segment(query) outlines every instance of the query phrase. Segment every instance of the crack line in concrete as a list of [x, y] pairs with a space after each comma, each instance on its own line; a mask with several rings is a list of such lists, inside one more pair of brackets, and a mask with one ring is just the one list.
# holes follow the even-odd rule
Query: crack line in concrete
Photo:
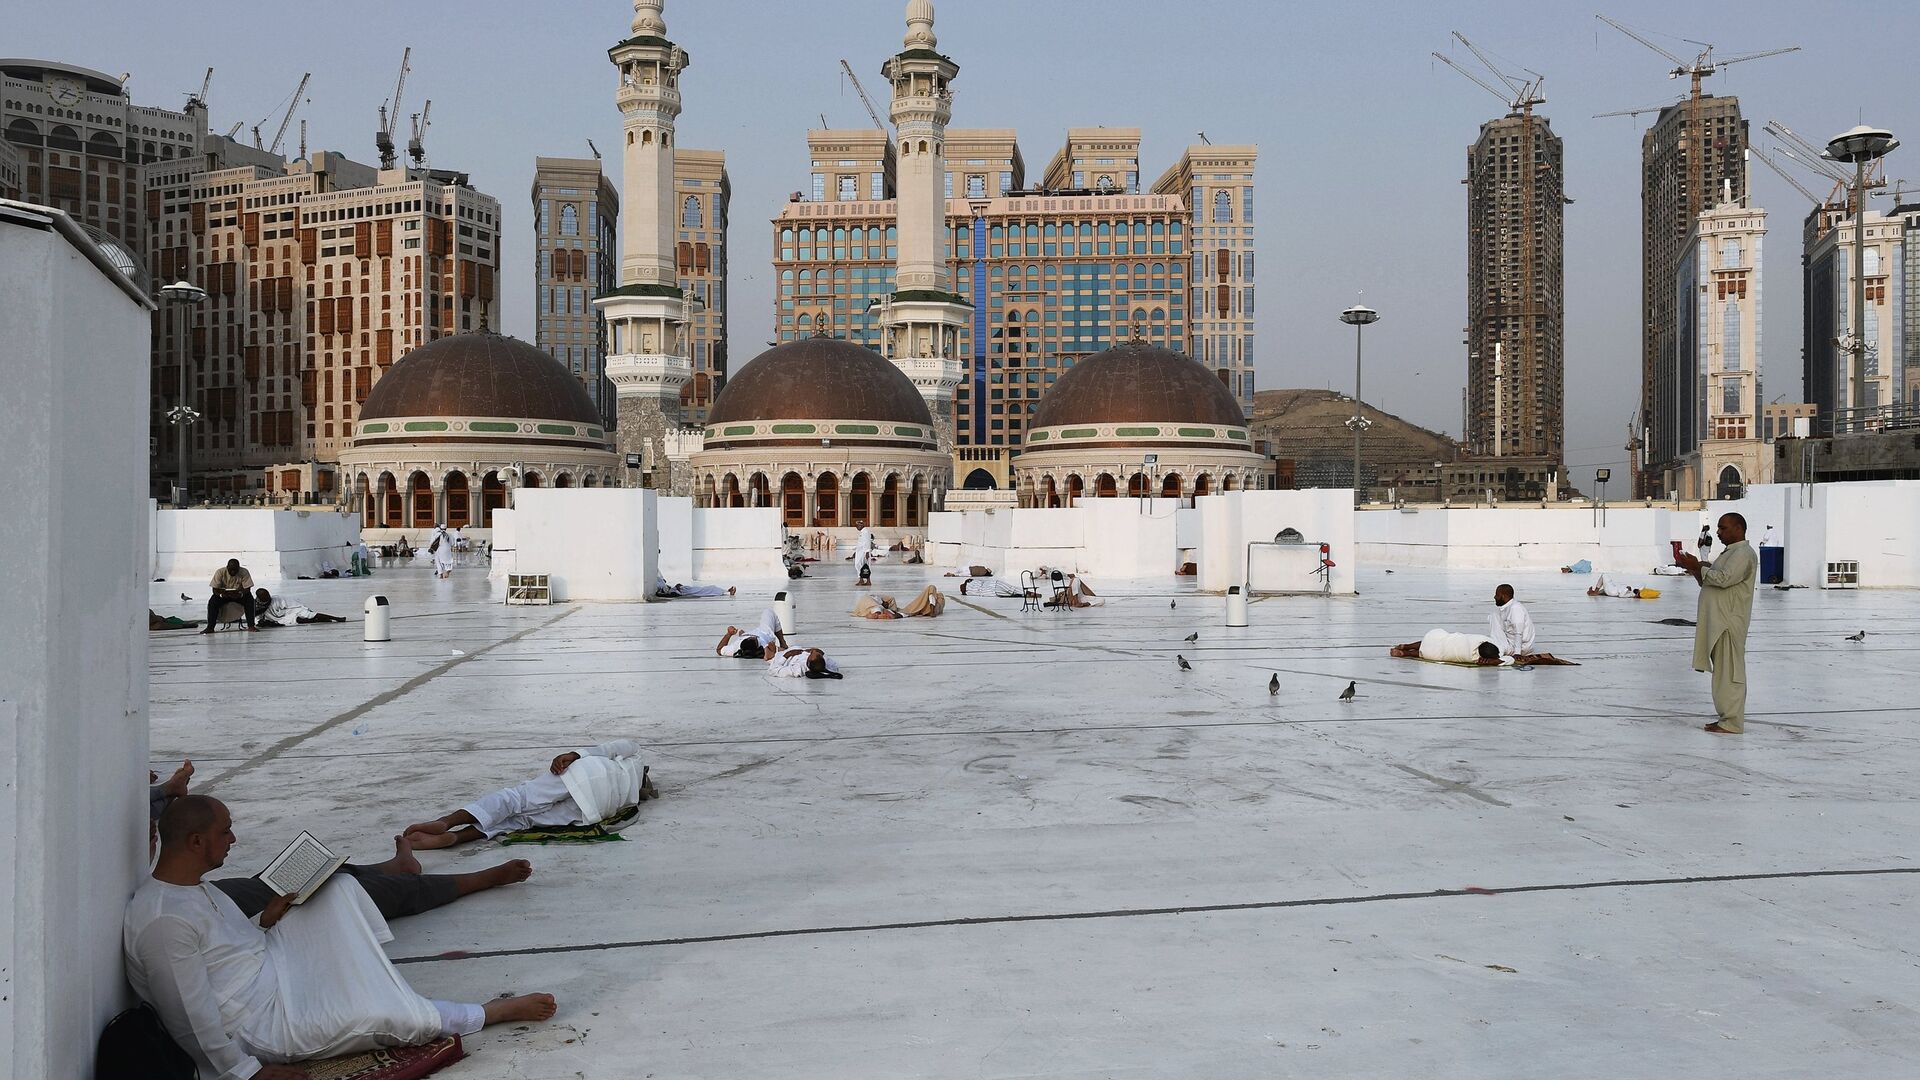
[[1920, 867], [1841, 870], [1791, 871], [1541, 884], [1491, 889], [1467, 888], [1254, 902], [1018, 915], [960, 917], [886, 923], [812, 927], [683, 937], [495, 950], [457, 950], [442, 954], [394, 958], [395, 965], [461, 960], [561, 954], [811, 936], [954, 927], [1220, 913], [1496, 895], [1561, 892], [1680, 885], [1920, 874]]
[[1463, 794], [1495, 806], [1510, 808], [1510, 804], [1482, 792], [1464, 782], [1447, 780], [1403, 764], [1392, 763], [1392, 767], [1405, 773], [1427, 781], [1445, 790]]
[[196, 794], [209, 794], [222, 784], [254, 769], [277, 757], [281, 753], [324, 733], [361, 717], [373, 710], [400, 698], [453, 668], [478, 658], [495, 649], [514, 643], [539, 630], [547, 628], [577, 612], [576, 607], [465, 655], [451, 658], [393, 688], [321, 723], [305, 732], [292, 735], [277, 741], [266, 749], [214, 778], [199, 789]]

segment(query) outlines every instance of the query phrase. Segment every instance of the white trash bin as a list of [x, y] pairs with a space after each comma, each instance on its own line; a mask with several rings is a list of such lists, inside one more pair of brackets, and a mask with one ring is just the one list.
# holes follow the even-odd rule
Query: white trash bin
[[772, 605], [783, 634], [790, 636], [794, 635], [797, 629], [795, 617], [796, 606], [789, 593], [785, 591], [776, 592]]
[[364, 609], [365, 618], [363, 632], [363, 640], [367, 642], [387, 642], [391, 640], [390, 633], [391, 608], [388, 599], [382, 595], [369, 596], [365, 602]]
[[1248, 601], [1242, 586], [1236, 585], [1228, 587], [1226, 597], [1226, 616], [1225, 625], [1229, 627], [1245, 627], [1249, 626], [1248, 615]]

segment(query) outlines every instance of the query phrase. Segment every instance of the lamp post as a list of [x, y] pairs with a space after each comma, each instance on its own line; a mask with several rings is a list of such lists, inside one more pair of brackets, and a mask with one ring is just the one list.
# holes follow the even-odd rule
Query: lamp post
[[[188, 389], [187, 362], [191, 355], [189, 346], [183, 341], [176, 344], [180, 361], [175, 404], [166, 415], [175, 428], [177, 455], [178, 490], [172, 501], [177, 509], [184, 501], [188, 483], [188, 458], [187, 443], [190, 428], [202, 415], [187, 404]], [[190, 308], [205, 302], [208, 295], [205, 290], [184, 280], [179, 280], [156, 291], [169, 308]]]
[[1378, 312], [1357, 303], [1340, 314], [1341, 321], [1355, 327], [1356, 333], [1355, 388], [1355, 412], [1347, 423], [1354, 433], [1353, 481], [1356, 507], [1364, 502], [1364, 490], [1361, 478], [1361, 450], [1362, 432], [1371, 424], [1364, 416], [1361, 396], [1362, 378], [1362, 343], [1363, 327], [1379, 320]]
[[1864, 256], [1866, 244], [1865, 231], [1866, 171], [1869, 164], [1883, 157], [1900, 144], [1889, 131], [1860, 125], [1833, 138], [1822, 153], [1827, 159], [1854, 164], [1855, 174], [1852, 196], [1854, 204], [1854, 238], [1852, 323], [1849, 353], [1849, 409], [1857, 416], [1865, 395], [1866, 366]]

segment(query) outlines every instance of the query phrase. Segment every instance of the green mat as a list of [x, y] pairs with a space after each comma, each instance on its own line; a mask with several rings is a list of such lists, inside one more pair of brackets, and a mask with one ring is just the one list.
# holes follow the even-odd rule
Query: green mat
[[498, 840], [501, 845], [567, 843], [594, 843], [626, 840], [618, 831], [637, 817], [639, 807], [635, 806], [597, 824], [549, 826], [510, 832], [501, 835]]

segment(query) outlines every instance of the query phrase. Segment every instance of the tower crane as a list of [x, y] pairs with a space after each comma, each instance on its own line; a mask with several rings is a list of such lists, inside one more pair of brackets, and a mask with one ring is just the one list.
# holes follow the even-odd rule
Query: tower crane
[[207, 106], [207, 96], [214, 70], [211, 66], [206, 71], [202, 85], [198, 92], [189, 94], [185, 107], [185, 111], [190, 113], [196, 110], [205, 110]]
[[1747, 153], [1753, 159], [1758, 160], [1791, 186], [1817, 207], [1821, 207], [1828, 204], [1808, 188], [1769, 156], [1758, 148], [1749, 146]]
[[[1519, 175], [1520, 231], [1522, 256], [1519, 260], [1518, 304], [1501, 304], [1504, 311], [1518, 316], [1520, 328], [1520, 356], [1528, 371], [1537, 370], [1539, 359], [1536, 347], [1536, 321], [1541, 313], [1534, 287], [1535, 260], [1527, 253], [1536, 229], [1538, 175], [1542, 168], [1535, 158], [1533, 106], [1546, 103], [1543, 91], [1544, 75], [1523, 68], [1530, 78], [1522, 80], [1501, 70], [1490, 58], [1462, 34], [1454, 30], [1451, 36], [1467, 48], [1503, 87], [1497, 88], [1446, 55], [1433, 51], [1434, 57], [1509, 105], [1510, 114], [1520, 117]], [[1519, 379], [1521, 414], [1526, 426], [1514, 425], [1518, 430], [1528, 430], [1540, 414], [1535, 379], [1529, 376]], [[1496, 456], [1504, 449], [1495, 447]]]
[[380, 158], [380, 169], [391, 169], [396, 167], [398, 156], [393, 134], [393, 126], [401, 112], [401, 100], [410, 67], [410, 46], [404, 49], [395, 89], [393, 96], [379, 107], [380, 126], [376, 134], [376, 145]]
[[423, 166], [426, 156], [423, 140], [430, 123], [431, 99], [427, 99], [422, 111], [411, 116], [411, 135], [408, 145], [408, 154], [416, 168]]
[[[1844, 205], [1851, 202], [1852, 178], [1823, 155], [1822, 151], [1782, 122], [1770, 119], [1762, 129], [1779, 141], [1779, 152], [1830, 182], [1832, 186], [1825, 204]], [[1885, 187], [1883, 160], [1869, 164], [1868, 189]], [[1843, 203], [1841, 198], [1843, 194], [1849, 195]]]
[[1704, 207], [1704, 143], [1701, 114], [1702, 80], [1733, 64], [1798, 51], [1800, 47], [1795, 45], [1722, 58], [1714, 57], [1714, 44], [1688, 41], [1702, 49], [1691, 62], [1649, 40], [1638, 32], [1604, 15], [1596, 15], [1596, 18], [1659, 55], [1673, 65], [1669, 72], [1669, 79], [1688, 77], [1691, 86], [1685, 100], [1687, 107], [1686, 132], [1688, 150], [1687, 159], [1686, 212], [1688, 221], [1694, 220]]
[[884, 132], [889, 130], [887, 124], [883, 122], [874, 103], [860, 82], [847, 60], [843, 58], [840, 63], [846, 78], [850, 80], [863, 103], [875, 127]]
[[271, 121], [271, 115], [252, 127], [253, 141], [255, 149], [264, 149], [271, 153], [277, 154], [292, 119], [299, 106], [311, 76], [310, 72], [303, 74], [302, 78], [287, 104], [285, 112], [271, 144], [263, 144], [261, 125]]

